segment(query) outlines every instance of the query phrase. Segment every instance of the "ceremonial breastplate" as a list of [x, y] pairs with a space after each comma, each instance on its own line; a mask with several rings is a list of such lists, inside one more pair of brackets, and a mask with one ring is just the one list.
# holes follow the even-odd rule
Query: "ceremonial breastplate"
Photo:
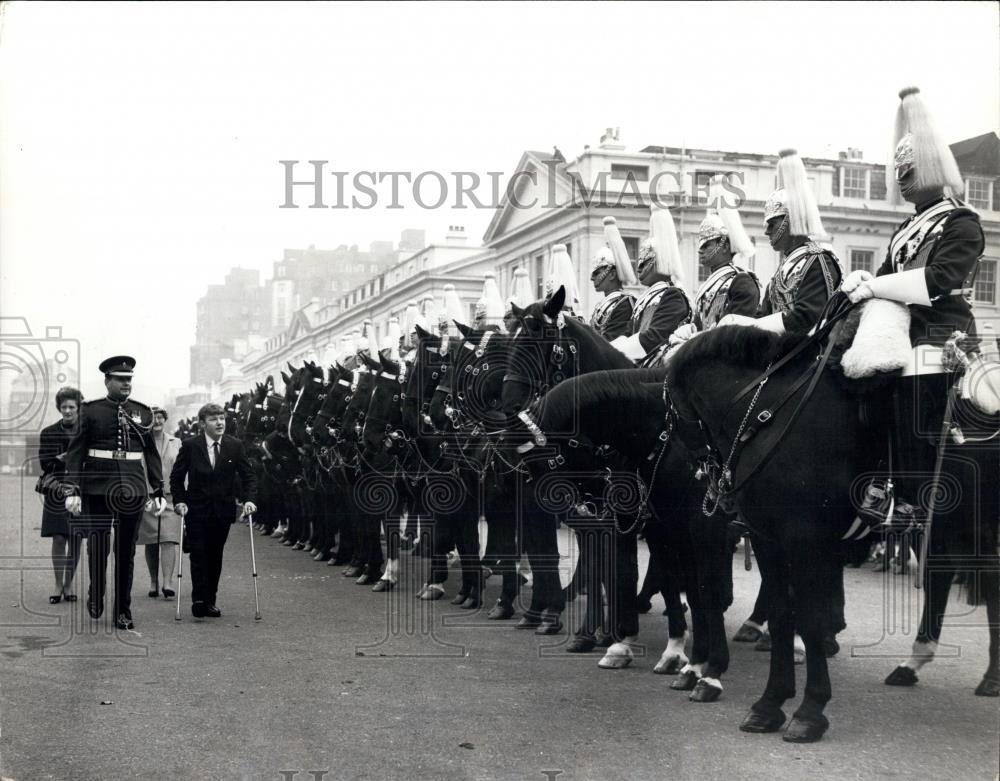
[[640, 329], [643, 315], [647, 310], [653, 311], [666, 291], [671, 285], [665, 281], [659, 281], [646, 290], [636, 301], [633, 310], [631, 318], [632, 332], [637, 333]]
[[627, 299], [633, 298], [619, 290], [607, 295], [595, 308], [592, 315], [590, 325], [596, 330], [603, 335], [608, 321], [617, 307]]
[[823, 248], [814, 242], [810, 241], [795, 250], [785, 258], [768, 286], [768, 293], [773, 311], [784, 313], [792, 308], [798, 288], [813, 262], [820, 262], [829, 297], [833, 294], [835, 287], [835, 280], [825, 260]]
[[937, 237], [943, 232], [947, 219], [951, 212], [960, 207], [959, 202], [949, 198], [942, 201], [920, 214], [913, 216], [899, 228], [890, 240], [890, 249], [893, 271], [898, 272], [926, 267], [926, 264]]
[[736, 267], [731, 265], [724, 267], [726, 273], [720, 274], [719, 278], [713, 282], [710, 277], [708, 282], [712, 282], [699, 295], [695, 303], [695, 307], [701, 322], [701, 330], [707, 330], [715, 326], [724, 315], [729, 290], [739, 271]]

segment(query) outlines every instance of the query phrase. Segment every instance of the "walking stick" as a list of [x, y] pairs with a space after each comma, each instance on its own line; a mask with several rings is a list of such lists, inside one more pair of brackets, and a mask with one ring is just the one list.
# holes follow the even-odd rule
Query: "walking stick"
[[182, 584], [181, 584], [183, 568], [183, 554], [184, 556], [183, 544], [185, 528], [185, 517], [182, 513], [181, 518], [181, 541], [178, 566], [176, 598], [176, 606], [175, 621], [181, 621], [181, 598]]
[[255, 603], [255, 621], [260, 621], [262, 617], [260, 610], [257, 581], [258, 575], [256, 566], [253, 527], [253, 516], [251, 513], [248, 518], [248, 526], [250, 534], [251, 561]]

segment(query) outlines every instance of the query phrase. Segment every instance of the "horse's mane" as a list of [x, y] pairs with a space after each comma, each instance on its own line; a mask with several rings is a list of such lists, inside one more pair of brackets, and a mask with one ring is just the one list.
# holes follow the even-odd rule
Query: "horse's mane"
[[570, 418], [577, 409], [605, 402], [612, 402], [658, 394], [665, 372], [663, 368], [644, 369], [640, 370], [632, 368], [600, 371], [583, 374], [560, 382], [541, 399], [541, 410], [539, 423], [543, 430], [548, 430], [559, 425]]
[[684, 389], [693, 375], [693, 371], [699, 364], [709, 361], [723, 362], [738, 367], [763, 371], [769, 363], [786, 352], [805, 337], [798, 333], [781, 335], [753, 326], [723, 326], [706, 331], [687, 341], [670, 357], [667, 368], [666, 381], [671, 388]]

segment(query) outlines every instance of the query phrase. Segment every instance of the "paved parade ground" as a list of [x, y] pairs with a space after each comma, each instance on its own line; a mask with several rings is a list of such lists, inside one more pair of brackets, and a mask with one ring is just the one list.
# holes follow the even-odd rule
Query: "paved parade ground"
[[[139, 551], [133, 596], [134, 632], [115, 633], [110, 627], [110, 606], [97, 631], [84, 610], [85, 576], [77, 571], [78, 603], [49, 606], [48, 540], [38, 538], [39, 512], [30, 478], [1, 477], [0, 590], [0, 698], [2, 725], [0, 775], [18, 781], [45, 779], [527, 779], [902, 778], [990, 779], [997, 775], [998, 700], [972, 696], [986, 665], [985, 610], [967, 608], [954, 596], [939, 658], [912, 689], [886, 687], [881, 680], [907, 654], [916, 626], [917, 591], [902, 579], [887, 581], [867, 565], [846, 571], [848, 629], [839, 636], [842, 652], [830, 662], [835, 697], [826, 710], [832, 728], [818, 745], [785, 744], [779, 735], [748, 735], [736, 728], [765, 683], [767, 655], [737, 643], [721, 701], [695, 705], [651, 670], [667, 639], [660, 597], [640, 622], [649, 654], [624, 671], [600, 671], [596, 654], [573, 656], [561, 650], [566, 637], [539, 637], [442, 602], [419, 603], [410, 585], [378, 595], [271, 538], [255, 537], [263, 620], [255, 623], [247, 526], [234, 526], [226, 552], [219, 597], [220, 619], [193, 619], [186, 598], [181, 622], [174, 621], [174, 602], [149, 598], [145, 564]], [[744, 570], [741, 551], [734, 562], [737, 601], [726, 617], [730, 636], [750, 611], [759, 576]], [[403, 568], [415, 581], [425, 560], [404, 553]], [[488, 608], [500, 587], [495, 577], [488, 584]], [[582, 598], [566, 612], [574, 623]], [[458, 580], [454, 571], [447, 585], [452, 596]]]

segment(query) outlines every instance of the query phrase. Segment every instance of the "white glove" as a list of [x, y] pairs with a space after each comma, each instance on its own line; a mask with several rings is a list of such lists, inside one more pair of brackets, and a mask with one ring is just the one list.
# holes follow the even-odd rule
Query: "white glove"
[[668, 343], [671, 347], [678, 345], [686, 341], [695, 335], [698, 331], [694, 323], [687, 323], [676, 328], [669, 338]]
[[243, 504], [242, 515], [245, 516], [255, 513], [257, 509], [256, 505], [252, 502], [249, 501]]
[[869, 272], [863, 269], [859, 269], [849, 273], [844, 279], [841, 285], [841, 291], [847, 294], [851, 293], [863, 283], [875, 277]]
[[165, 499], [161, 497], [157, 497], [152, 500], [153, 504], [155, 508], [155, 515], [158, 517], [162, 515], [166, 509], [167, 504]]
[[874, 297], [874, 294], [870, 286], [867, 281], [863, 281], [849, 292], [848, 293], [848, 298], [852, 304], [856, 304], [864, 300], [869, 299]]
[[723, 326], [733, 325], [742, 326], [758, 326], [757, 319], [743, 315], [735, 314], [729, 314], [721, 318], [717, 325], [720, 327]]
[[183, 518], [188, 512], [188, 507], [186, 503], [181, 502], [176, 504], [175, 503], [174, 511]]
[[65, 507], [66, 511], [73, 515], [79, 515], [82, 510], [82, 501], [80, 496], [70, 496], [65, 499]]

